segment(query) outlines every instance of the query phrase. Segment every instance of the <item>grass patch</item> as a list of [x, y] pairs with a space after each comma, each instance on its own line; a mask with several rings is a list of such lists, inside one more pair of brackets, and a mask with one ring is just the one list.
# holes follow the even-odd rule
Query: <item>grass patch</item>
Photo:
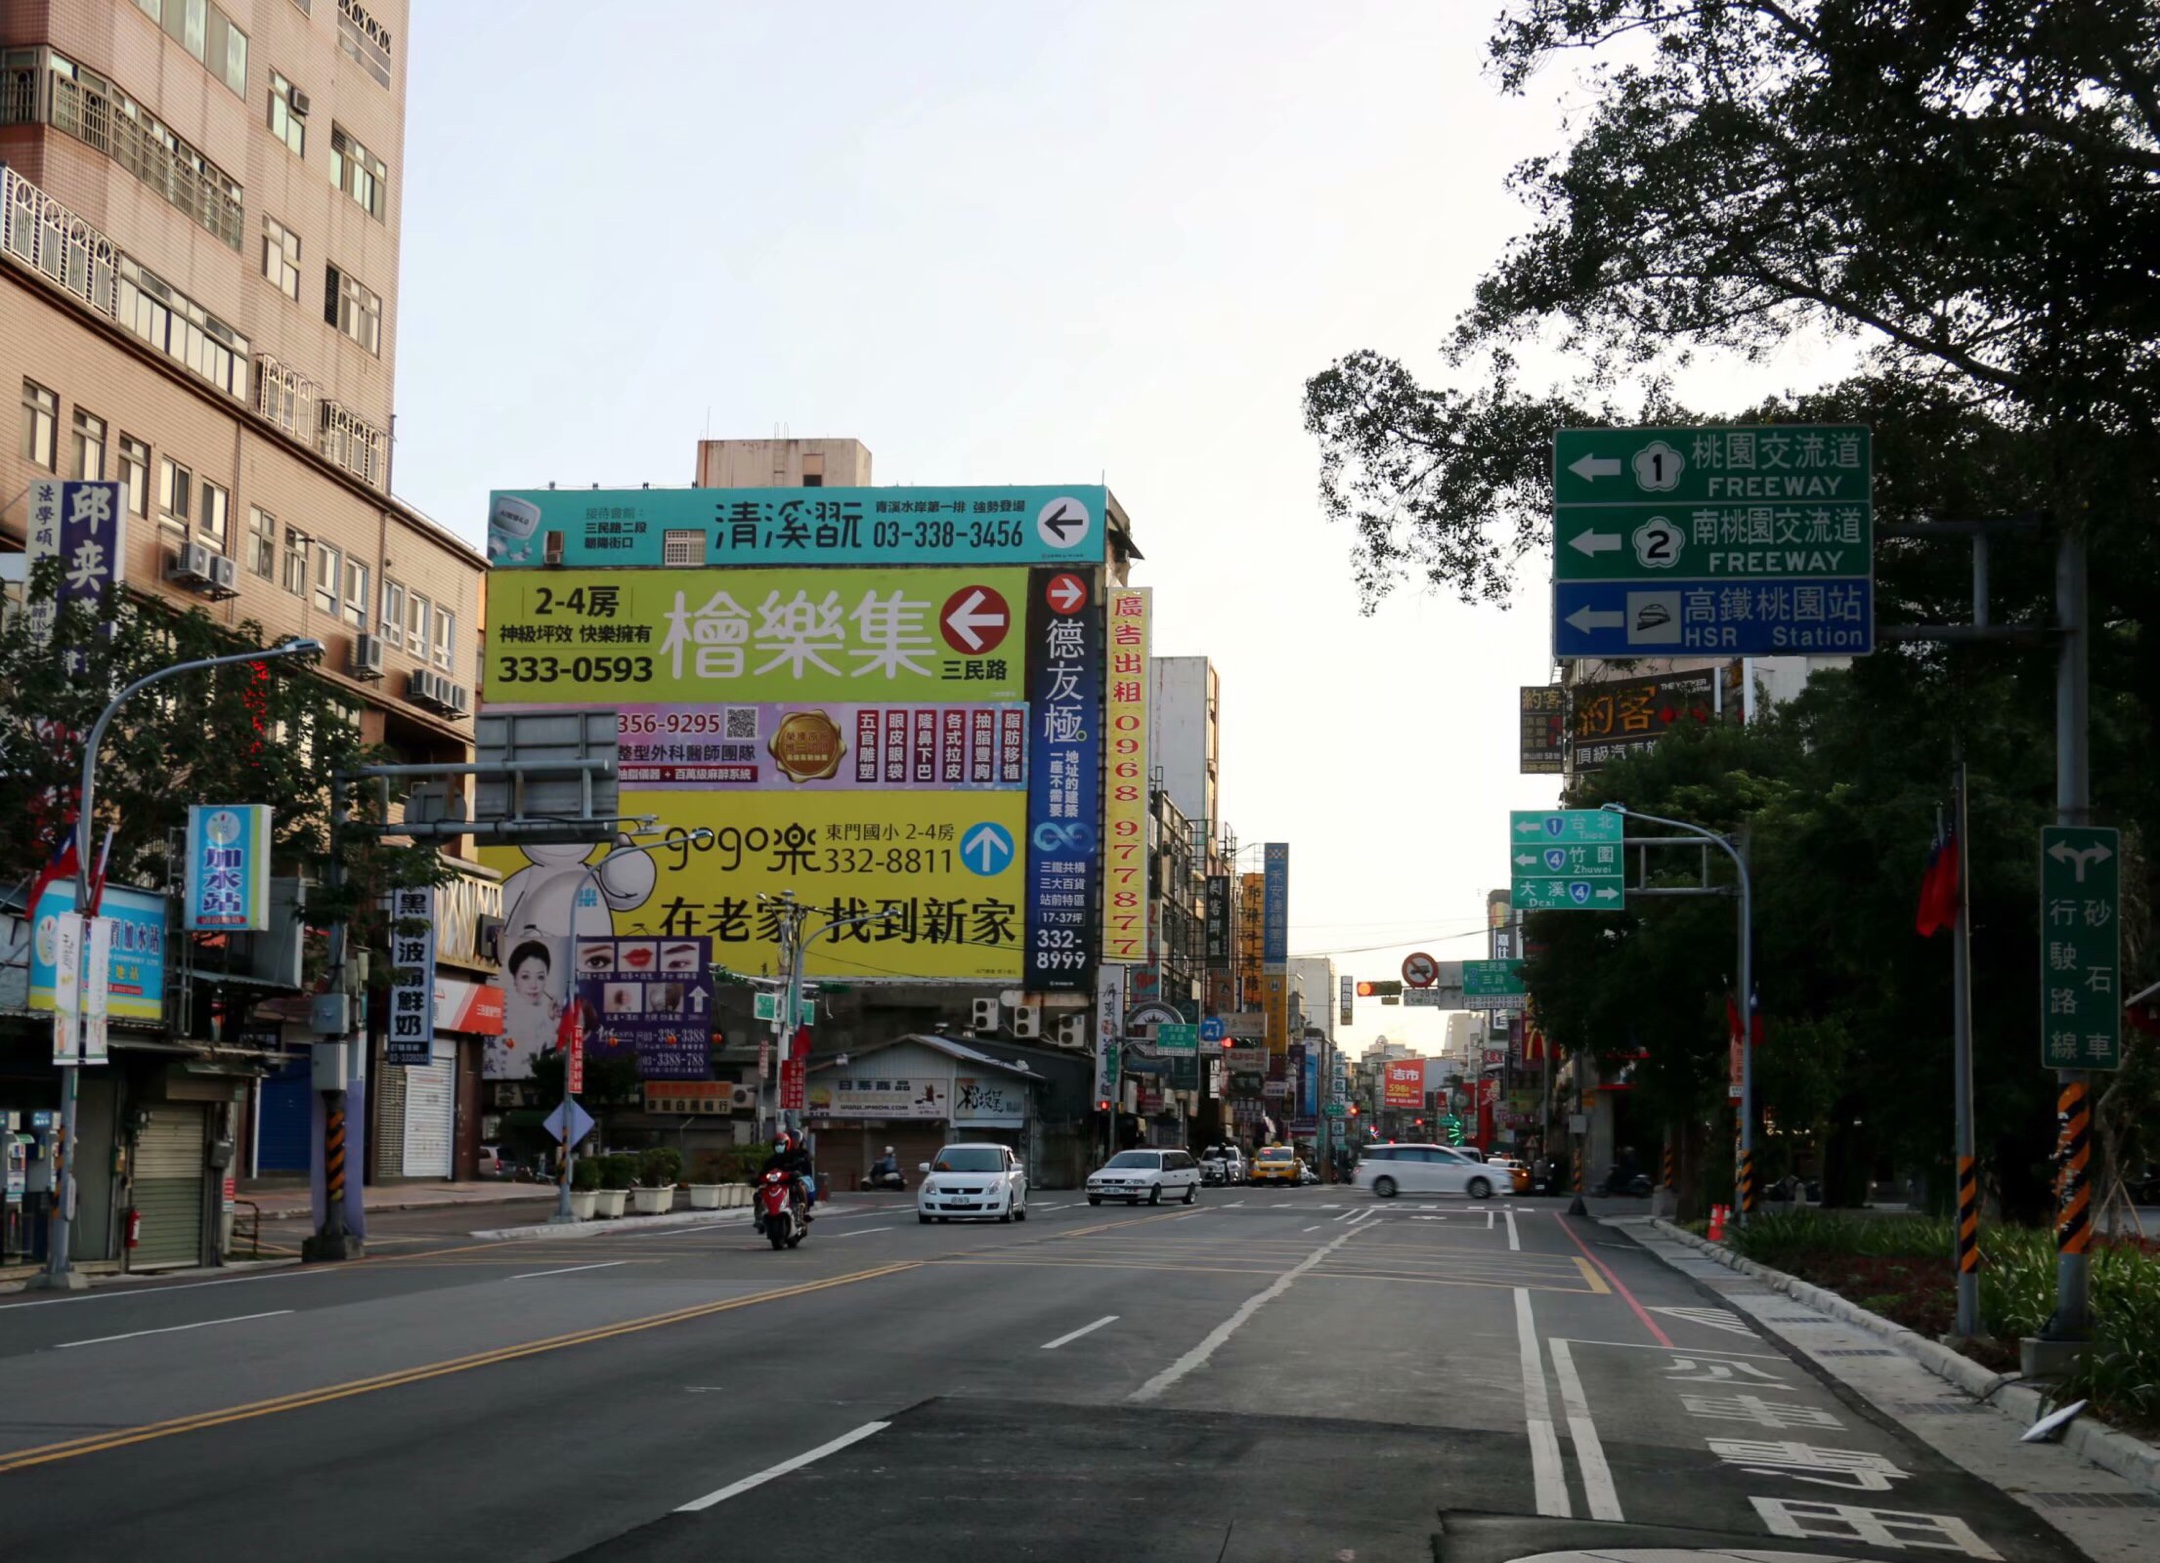
[[[1954, 1228], [1948, 1220], [1906, 1216], [1875, 1217], [1817, 1211], [1766, 1214], [1726, 1236], [1733, 1251], [1826, 1288], [1930, 1338], [1949, 1332], [1955, 1319]], [[2091, 1398], [2096, 1413], [2114, 1425], [2150, 1436], [2160, 1432], [2160, 1242], [2133, 1239], [2098, 1239], [2090, 1255], [2092, 1344], [2077, 1372], [2062, 1384], [2060, 1399]], [[2000, 1344], [1970, 1348], [1971, 1356], [1998, 1370], [2016, 1367], [2016, 1339], [2039, 1332], [2054, 1310], [2056, 1253], [2052, 1232], [2043, 1229], [1984, 1227], [1981, 1234], [1980, 1305], [1982, 1332]]]

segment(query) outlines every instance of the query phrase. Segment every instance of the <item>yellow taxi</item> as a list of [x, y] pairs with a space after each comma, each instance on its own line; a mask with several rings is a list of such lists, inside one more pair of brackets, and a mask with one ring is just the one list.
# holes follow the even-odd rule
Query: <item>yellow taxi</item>
[[1248, 1180], [1252, 1184], [1278, 1182], [1295, 1186], [1300, 1179], [1299, 1165], [1292, 1148], [1285, 1146], [1267, 1146], [1259, 1149], [1254, 1156]]

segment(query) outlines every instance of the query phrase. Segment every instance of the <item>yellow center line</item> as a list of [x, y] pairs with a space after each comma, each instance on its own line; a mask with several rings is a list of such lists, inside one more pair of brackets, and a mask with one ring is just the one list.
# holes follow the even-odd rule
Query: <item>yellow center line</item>
[[222, 1408], [110, 1433], [98, 1434], [0, 1455], [0, 1473], [317, 1405], [540, 1354], [706, 1317], [727, 1311], [888, 1276], [920, 1267], [920, 1261], [908, 1261], [574, 1332], [233, 1407]]

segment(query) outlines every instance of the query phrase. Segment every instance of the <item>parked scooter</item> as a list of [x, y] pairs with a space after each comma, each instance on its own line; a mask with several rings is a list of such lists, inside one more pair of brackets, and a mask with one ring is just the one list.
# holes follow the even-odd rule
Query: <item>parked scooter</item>
[[757, 1188], [758, 1207], [764, 1232], [774, 1250], [798, 1247], [807, 1233], [807, 1221], [794, 1187], [795, 1181], [786, 1171], [776, 1168], [763, 1176]]

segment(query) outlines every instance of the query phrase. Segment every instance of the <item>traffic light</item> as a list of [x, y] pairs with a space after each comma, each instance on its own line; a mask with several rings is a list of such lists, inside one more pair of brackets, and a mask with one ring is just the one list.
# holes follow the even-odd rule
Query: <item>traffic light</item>
[[1414, 1119], [1414, 1127], [1421, 1128], [1425, 1126], [1425, 1120], [1422, 1116]]
[[1108, 1113], [1111, 1109], [1112, 1105], [1109, 1100], [1098, 1100], [1095, 1104], [1095, 1111], [1103, 1113]]

